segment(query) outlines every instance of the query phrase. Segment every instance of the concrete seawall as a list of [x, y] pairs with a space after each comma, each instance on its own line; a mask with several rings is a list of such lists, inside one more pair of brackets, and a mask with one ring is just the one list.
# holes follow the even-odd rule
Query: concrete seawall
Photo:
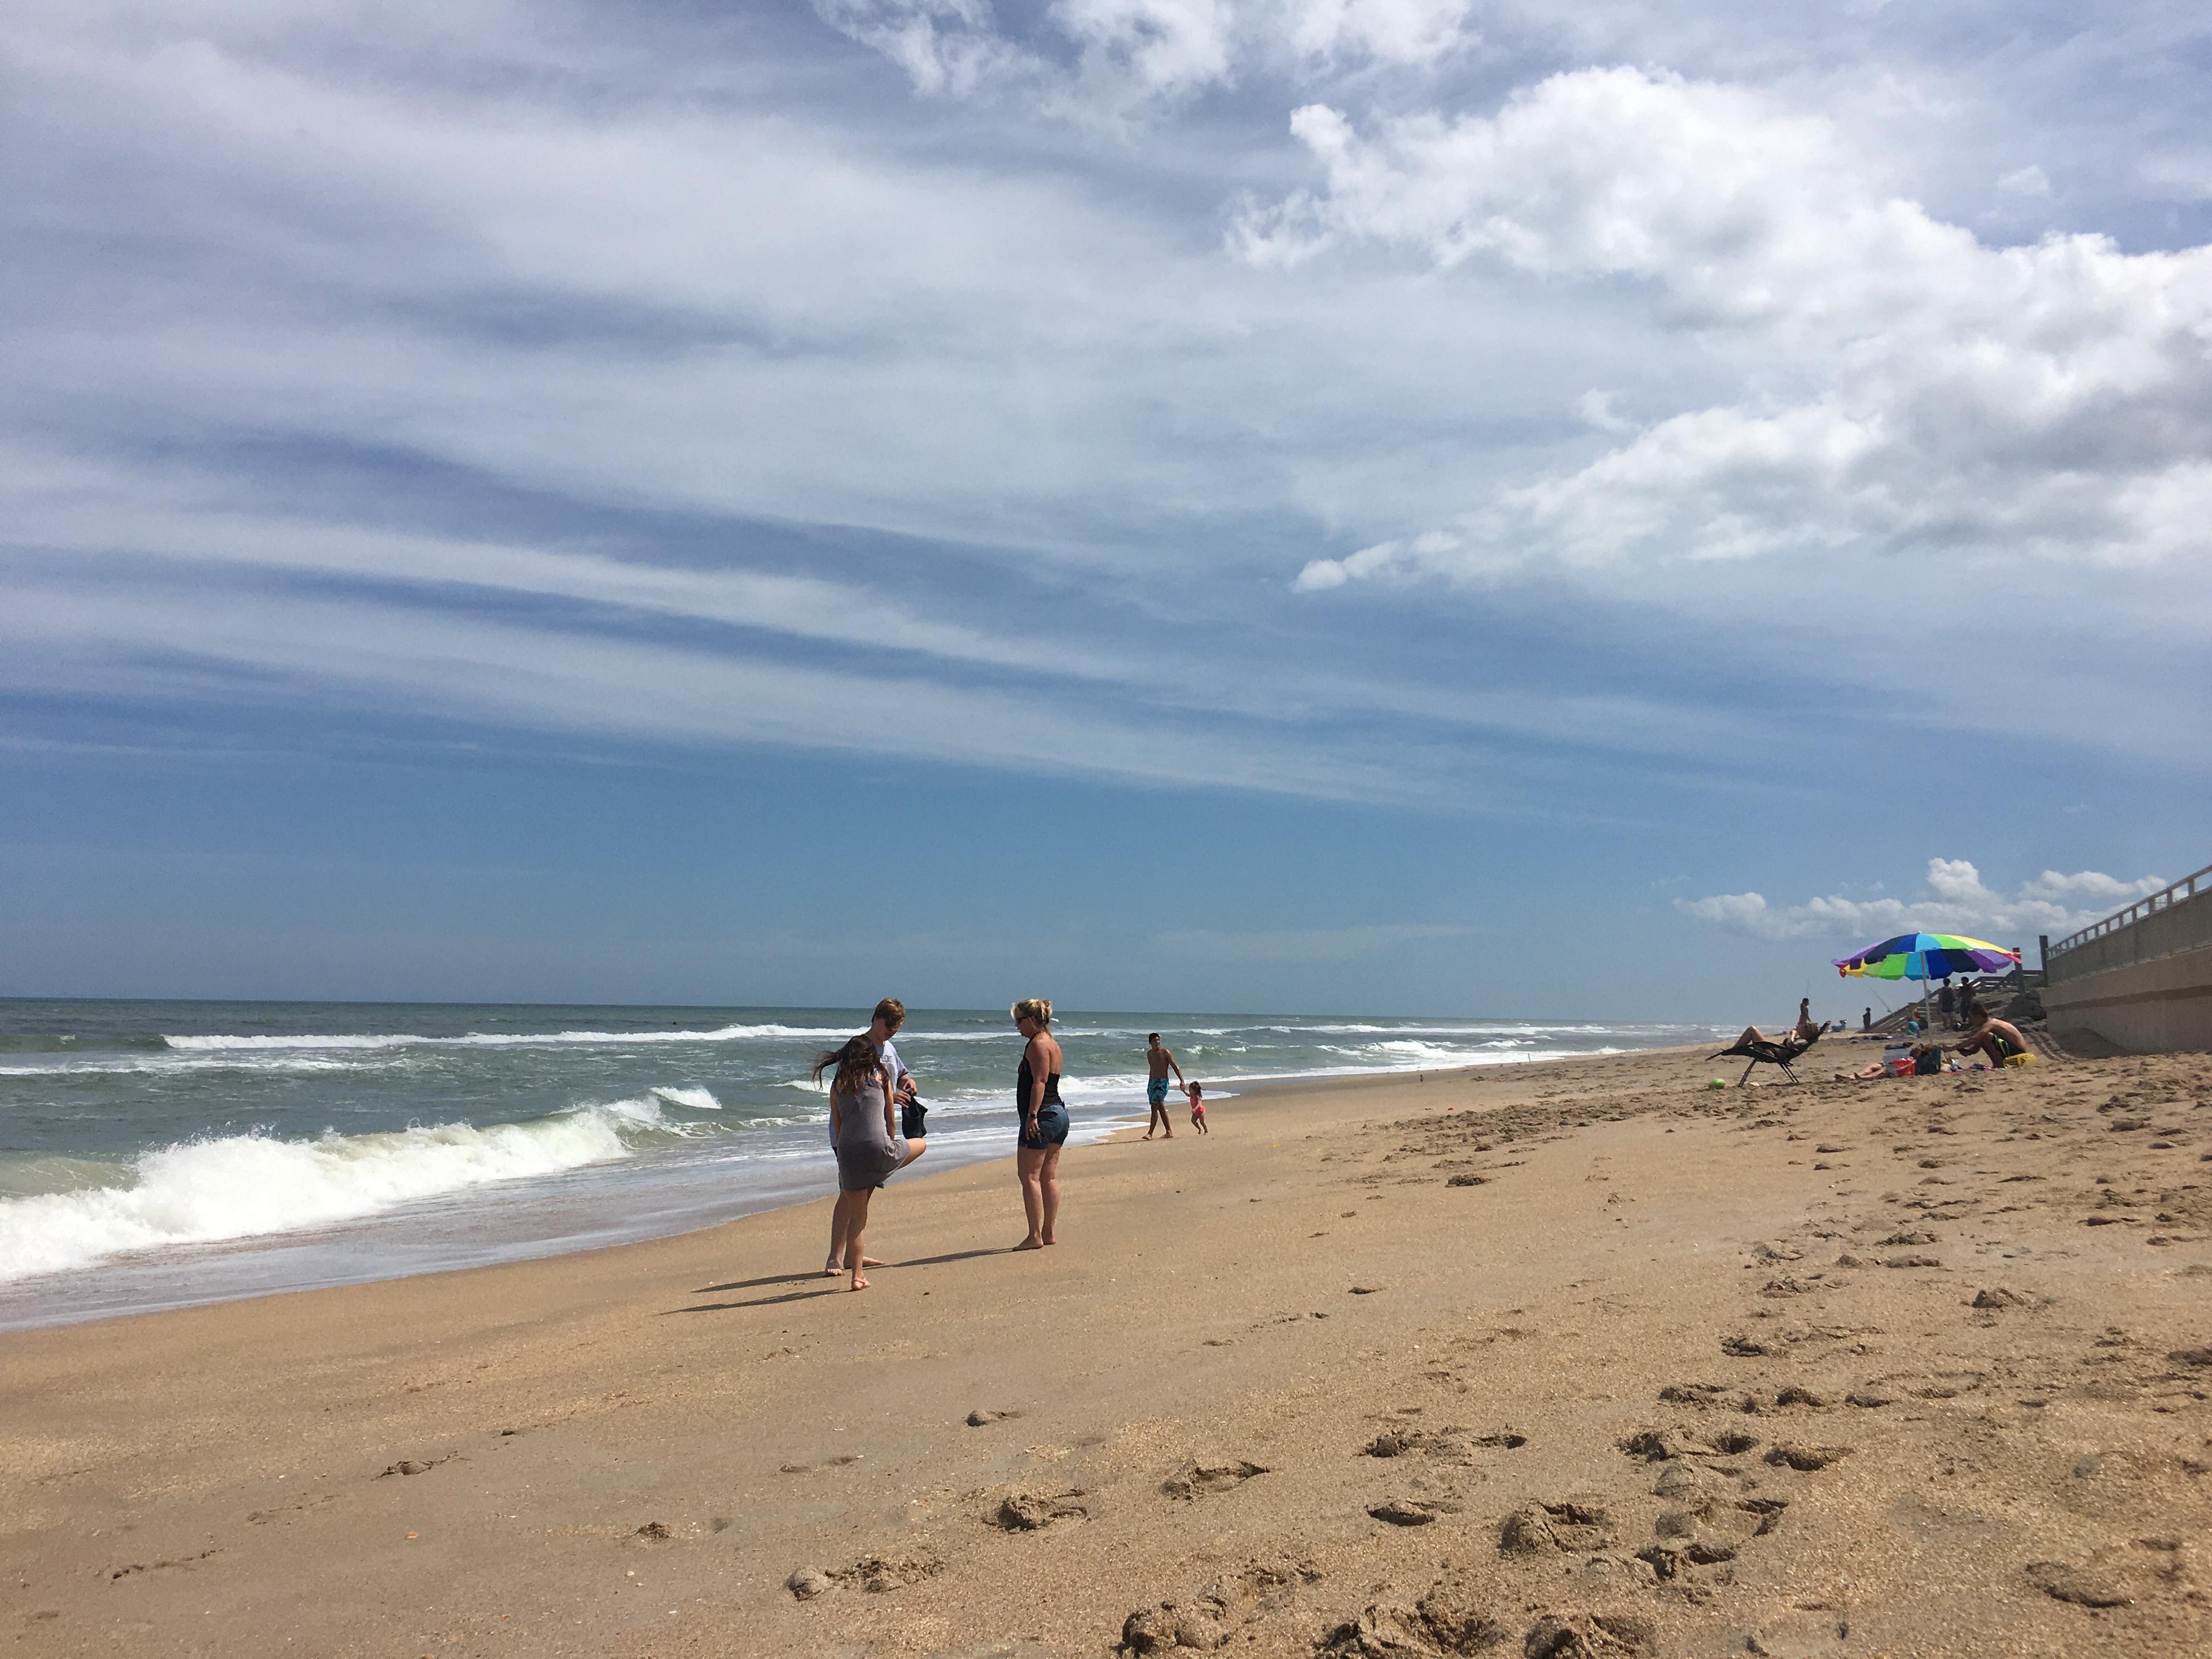
[[2212, 945], [2147, 962], [2111, 969], [2046, 988], [2043, 998], [2051, 1031], [2063, 1042], [2088, 1033], [2130, 1053], [2212, 1049]]
[[2065, 943], [2049, 956], [2043, 999], [2051, 1031], [2063, 1042], [2087, 1036], [2133, 1053], [2212, 1050], [2212, 897], [2201, 872], [2188, 882]]

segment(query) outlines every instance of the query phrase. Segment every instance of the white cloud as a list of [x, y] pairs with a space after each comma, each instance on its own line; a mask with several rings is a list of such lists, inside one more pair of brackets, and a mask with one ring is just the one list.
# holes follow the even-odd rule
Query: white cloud
[[1342, 962], [1419, 942], [1468, 936], [1479, 930], [1467, 926], [1407, 923], [1359, 926], [1335, 929], [1238, 932], [1191, 930], [1156, 934], [1152, 945], [1165, 954], [1202, 961], [1276, 963]]
[[1041, 698], [1025, 690], [950, 684], [896, 672], [870, 656], [802, 666], [747, 650], [655, 642], [576, 627], [494, 620], [412, 605], [137, 580], [35, 581], [18, 575], [0, 610], [0, 692], [180, 702], [207, 698], [308, 710], [367, 707], [424, 718], [686, 744], [748, 744], [882, 755], [997, 769], [1333, 798], [1412, 800], [1403, 780], [1361, 754], [1310, 750], [1294, 756], [1221, 730], [1194, 729]]
[[1632, 423], [1618, 413], [1613, 405], [1620, 393], [1612, 390], [1591, 389], [1583, 393], [1575, 404], [1577, 414], [1592, 428], [1607, 432], [1620, 432], [1630, 429]]
[[2046, 174], [2039, 166], [2027, 165], [2002, 175], [1996, 179], [1996, 187], [2006, 193], [2036, 199], [2048, 199], [2052, 194], [2052, 188]]
[[999, 33], [988, 0], [814, 0], [815, 9], [823, 20], [855, 40], [884, 54], [907, 73], [919, 92], [930, 96], [968, 96], [983, 87], [1036, 78], [1045, 68], [1038, 60]]
[[1018, 91], [1054, 113], [1117, 122], [1211, 88], [1233, 85], [1243, 71], [1257, 68], [1299, 78], [1364, 65], [1424, 65], [1473, 43], [1469, 0], [1054, 0], [1038, 18], [1026, 45], [1006, 32], [987, 0], [813, 0], [817, 15], [848, 37], [890, 58], [924, 95], [963, 97], [987, 91]]
[[1929, 859], [1923, 896], [1916, 899], [1816, 897], [1796, 905], [1777, 907], [1756, 891], [1675, 901], [1675, 908], [1698, 921], [1768, 939], [1822, 939], [1851, 950], [1905, 932], [1950, 933], [1985, 939], [2002, 946], [2021, 947], [2039, 934], [2059, 938], [2102, 918], [2115, 908], [2162, 889], [2167, 883], [2155, 875], [2129, 881], [2092, 871], [2067, 874], [2046, 870], [2006, 895], [1986, 887], [1976, 866], [1966, 860]]
[[2111, 567], [2203, 566], [2212, 542], [2212, 246], [2130, 255], [2101, 235], [2055, 235], [2031, 247], [1990, 247], [1898, 194], [1825, 122], [1783, 111], [1753, 91], [1624, 68], [1564, 73], [1514, 94], [1495, 116], [1387, 118], [1364, 132], [1336, 109], [1310, 105], [1291, 124], [1324, 173], [1324, 186], [1243, 214], [1231, 245], [1255, 265], [1290, 267], [1360, 242], [1404, 249], [1444, 270], [1480, 263], [1550, 283], [1632, 283], [1647, 291], [1666, 325], [1695, 331], [1740, 374], [1737, 400], [1674, 414], [1580, 468], [1509, 484], [1450, 524], [1307, 566], [1299, 586], [1317, 591], [1362, 578], [1484, 580], [1537, 568], [1598, 580], [1705, 562], [1780, 558], [1828, 565], [1911, 550]]

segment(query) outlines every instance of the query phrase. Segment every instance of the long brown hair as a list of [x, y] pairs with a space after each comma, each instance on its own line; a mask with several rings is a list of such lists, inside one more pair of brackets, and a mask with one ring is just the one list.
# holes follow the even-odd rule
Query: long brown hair
[[840, 1048], [818, 1053], [811, 1075], [818, 1083], [825, 1072], [834, 1071], [830, 1092], [838, 1096], [854, 1097], [876, 1073], [881, 1064], [881, 1047], [865, 1031], [848, 1040]]

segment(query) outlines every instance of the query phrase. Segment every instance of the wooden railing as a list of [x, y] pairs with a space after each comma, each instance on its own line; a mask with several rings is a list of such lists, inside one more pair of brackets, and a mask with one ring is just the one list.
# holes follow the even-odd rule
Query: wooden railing
[[2051, 981], [2069, 981], [2212, 944], [2212, 866], [2209, 866], [2045, 948], [2045, 966]]

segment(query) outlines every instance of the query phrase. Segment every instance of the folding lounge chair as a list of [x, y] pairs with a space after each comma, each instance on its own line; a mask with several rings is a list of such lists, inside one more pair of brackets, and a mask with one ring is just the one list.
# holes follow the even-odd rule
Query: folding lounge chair
[[1795, 1035], [1778, 1042], [1761, 1039], [1736, 1044], [1710, 1057], [1747, 1057], [1749, 1062], [1737, 1086], [1744, 1086], [1755, 1066], [1763, 1063], [1778, 1066], [1793, 1085], [1801, 1082], [1791, 1064], [1818, 1042], [1818, 1032], [1804, 1038]]

